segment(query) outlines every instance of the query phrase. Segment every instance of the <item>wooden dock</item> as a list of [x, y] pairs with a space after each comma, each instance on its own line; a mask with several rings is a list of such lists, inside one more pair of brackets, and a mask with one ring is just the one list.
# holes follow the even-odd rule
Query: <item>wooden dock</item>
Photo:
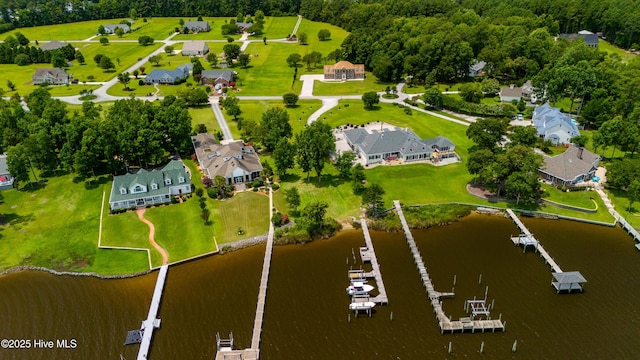
[[[360, 251], [363, 262], [368, 259], [372, 266], [372, 272], [365, 273], [365, 277], [374, 277], [379, 294], [369, 300], [378, 304], [388, 304], [388, 299], [381, 273], [379, 265], [367, 225], [366, 219], [362, 217], [361, 223], [366, 245], [366, 251], [361, 248]], [[362, 257], [363, 252], [366, 254]]]
[[462, 318], [453, 322], [444, 312], [441, 299], [443, 297], [453, 297], [455, 293], [442, 293], [435, 290], [414, 239], [404, 216], [402, 209], [398, 200], [394, 200], [394, 205], [402, 224], [406, 239], [414, 258], [414, 262], [418, 269], [423, 283], [442, 333], [467, 332], [483, 332], [487, 331], [495, 332], [496, 330], [505, 331], [505, 324], [501, 319], [497, 320], [471, 320], [471, 318]]
[[512, 236], [512, 241], [517, 245], [521, 245], [526, 246], [530, 245], [534, 246], [534, 248], [551, 268], [553, 272], [558, 273], [562, 273], [563, 271], [551, 256], [535, 238], [534, 236], [522, 222], [515, 213], [512, 209], [506, 209], [507, 213], [515, 223], [518, 227], [523, 235], [519, 236], [521, 242], [517, 242]]
[[160, 327], [160, 319], [157, 318], [162, 295], [165, 282], [168, 270], [168, 265], [163, 265], [160, 269], [156, 283], [147, 319], [142, 322], [142, 339], [137, 358], [137, 360], [144, 360], [148, 359], [148, 355], [154, 330]]

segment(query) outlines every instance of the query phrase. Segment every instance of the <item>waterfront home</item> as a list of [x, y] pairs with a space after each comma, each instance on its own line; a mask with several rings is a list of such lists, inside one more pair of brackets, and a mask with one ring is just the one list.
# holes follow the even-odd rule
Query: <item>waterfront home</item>
[[554, 185], [569, 186], [574, 186], [583, 182], [590, 181], [595, 174], [601, 157], [581, 147], [571, 146], [564, 153], [554, 156], [544, 156], [544, 166], [538, 170], [542, 179]]
[[149, 171], [145, 169], [140, 169], [136, 172], [114, 177], [109, 202], [111, 210], [127, 209], [171, 202], [171, 196], [192, 193], [191, 176], [182, 161], [176, 160], [172, 160], [162, 168]]
[[222, 144], [218, 143], [212, 135], [207, 133], [203, 133], [192, 136], [193, 147], [200, 166], [205, 176], [212, 180], [217, 176], [221, 176], [225, 178], [227, 185], [240, 184], [254, 180], [258, 177], [263, 168], [258, 155], [255, 151], [252, 146], [245, 144], [240, 140]]
[[459, 159], [455, 151], [455, 144], [442, 135], [432, 139], [422, 139], [409, 129], [392, 129], [384, 128], [380, 130], [359, 127], [354, 129], [347, 129], [342, 132], [343, 136], [351, 150], [355, 152], [359, 159], [363, 159], [365, 166], [378, 163], [397, 160], [404, 163], [419, 161], [429, 161], [437, 163], [445, 159]]

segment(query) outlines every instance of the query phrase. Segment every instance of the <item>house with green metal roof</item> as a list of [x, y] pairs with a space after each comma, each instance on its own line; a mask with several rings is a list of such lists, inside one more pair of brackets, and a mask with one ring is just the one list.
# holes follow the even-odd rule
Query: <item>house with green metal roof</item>
[[141, 169], [136, 172], [114, 177], [109, 202], [111, 210], [115, 210], [142, 207], [149, 205], [168, 203], [173, 195], [179, 195], [191, 193], [191, 176], [182, 161], [176, 160], [172, 160], [167, 165], [160, 169], [154, 169], [150, 171]]

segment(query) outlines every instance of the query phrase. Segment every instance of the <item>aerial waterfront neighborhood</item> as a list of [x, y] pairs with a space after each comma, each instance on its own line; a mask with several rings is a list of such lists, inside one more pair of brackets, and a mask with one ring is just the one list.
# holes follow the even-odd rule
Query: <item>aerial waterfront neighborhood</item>
[[[532, 0], [515, 5], [503, 0], [457, 2], [351, 2], [315, 0], [156, 4], [85, 2], [63, 4], [0, 1], [0, 281], [3, 352], [9, 359], [44, 358], [370, 359], [463, 356], [545, 358], [631, 358], [639, 349], [628, 325], [640, 321], [633, 309], [640, 284], [628, 274], [639, 274], [640, 130], [639, 64], [640, 33], [630, 32], [640, 1], [617, 10], [612, 0], [579, 2], [585, 12], [569, 13], [574, 0], [558, 0], [557, 7], [535, 7]], [[580, 334], [581, 340], [561, 338], [565, 333]], [[43, 328], [41, 324], [55, 321], [60, 326]]]

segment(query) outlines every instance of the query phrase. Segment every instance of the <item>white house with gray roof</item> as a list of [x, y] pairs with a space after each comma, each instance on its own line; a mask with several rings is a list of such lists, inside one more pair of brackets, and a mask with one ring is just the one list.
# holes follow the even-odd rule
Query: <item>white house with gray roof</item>
[[62, 69], [58, 68], [37, 68], [35, 72], [32, 76], [32, 81], [34, 85], [46, 83], [53, 85], [61, 85], [68, 84], [70, 78], [69, 74]]
[[194, 41], [190, 42], [183, 42], [183, 48], [181, 52], [183, 56], [200, 56], [204, 55], [209, 52], [208, 45], [203, 41]]
[[263, 168], [258, 155], [255, 151], [252, 146], [244, 144], [241, 140], [230, 142], [226, 144], [219, 144], [211, 134], [203, 133], [191, 136], [197, 158], [204, 175], [212, 180], [217, 176], [221, 176], [225, 178], [227, 185], [239, 184], [252, 181], [258, 177]]
[[129, 33], [130, 29], [129, 25], [125, 24], [105, 24], [103, 26], [106, 34], [114, 34], [117, 28], [121, 28], [124, 32], [125, 33]]
[[560, 109], [552, 107], [547, 103], [543, 105], [535, 108], [532, 119], [533, 119], [533, 124], [536, 128], [539, 137], [550, 141], [555, 145], [571, 143], [572, 138], [580, 135], [579, 131], [575, 122], [568, 116], [560, 111]]
[[356, 128], [354, 129], [348, 129], [343, 131], [344, 138], [353, 151], [364, 161], [365, 166], [386, 161], [400, 160], [405, 163], [419, 161], [431, 161], [435, 163], [452, 158], [459, 159], [455, 151], [455, 146], [448, 138], [441, 136], [431, 139], [422, 139], [409, 129], [393, 129], [395, 130], [383, 129], [380, 131], [373, 129], [368, 130], [364, 128]]
[[184, 23], [184, 28], [186, 28], [191, 32], [197, 33], [200, 32], [209, 32], [211, 29], [209, 22], [205, 21], [188, 21]]
[[538, 170], [542, 179], [556, 185], [569, 186], [573, 186], [582, 182], [590, 181], [595, 174], [600, 160], [600, 156], [580, 147], [571, 146], [563, 153], [552, 157], [544, 155], [544, 166]]
[[167, 165], [160, 169], [149, 170], [141, 169], [136, 172], [114, 177], [109, 202], [111, 210], [127, 209], [157, 204], [167, 203], [171, 201], [171, 196], [191, 193], [191, 178], [182, 161], [172, 160]]

